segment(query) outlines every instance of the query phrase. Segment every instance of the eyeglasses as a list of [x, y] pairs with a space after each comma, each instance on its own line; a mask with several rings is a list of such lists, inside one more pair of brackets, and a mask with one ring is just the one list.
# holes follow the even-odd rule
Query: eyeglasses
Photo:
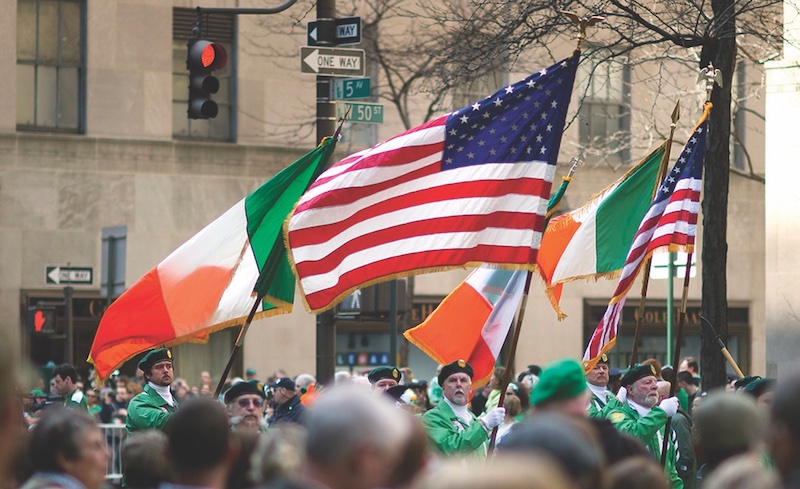
[[240, 407], [245, 408], [250, 407], [251, 403], [258, 408], [263, 407], [264, 403], [263, 399], [258, 398], [254, 399], [245, 398], [237, 399], [237, 403]]

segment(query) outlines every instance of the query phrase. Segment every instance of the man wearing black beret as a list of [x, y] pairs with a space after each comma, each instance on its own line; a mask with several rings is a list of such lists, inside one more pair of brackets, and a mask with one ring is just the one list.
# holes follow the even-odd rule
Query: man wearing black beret
[[436, 406], [423, 414], [421, 419], [428, 432], [428, 437], [441, 452], [447, 455], [468, 455], [480, 459], [486, 456], [486, 442], [492, 429], [502, 424], [505, 416], [505, 408], [501, 406], [493, 409], [478, 419], [467, 407], [472, 389], [473, 368], [462, 359], [443, 366], [437, 380], [442, 387], [443, 398]]
[[126, 429], [128, 433], [146, 429], [163, 429], [168, 420], [178, 410], [178, 405], [169, 388], [174, 377], [172, 352], [168, 349], [162, 348], [149, 351], [138, 363], [138, 368], [142, 370], [147, 383], [142, 391], [129, 402], [126, 420]]
[[608, 359], [606, 354], [602, 354], [600, 359], [592, 369], [585, 373], [587, 385], [592, 394], [587, 414], [592, 418], [605, 418], [608, 413], [613, 410], [618, 408], [621, 404], [614, 394], [608, 388], [608, 384], [610, 379], [609, 370]]
[[[664, 432], [668, 418], [672, 417], [677, 411], [679, 404], [677, 397], [666, 398], [659, 403], [658, 384], [655, 368], [650, 364], [633, 366], [621, 379], [621, 388], [622, 405], [608, 413], [608, 418], [620, 432], [629, 434], [641, 440], [657, 460], [661, 460]], [[664, 469], [673, 489], [683, 489], [683, 481], [679, 478], [676, 468], [676, 446], [670, 442]], [[670, 434], [670, 441], [674, 438]]]
[[380, 366], [371, 370], [368, 374], [368, 379], [373, 389], [373, 391], [382, 392], [398, 385], [402, 378], [402, 373], [395, 366]]
[[259, 432], [266, 428], [266, 423], [264, 417], [266, 406], [266, 396], [263, 383], [254, 379], [255, 380], [242, 381], [235, 384], [225, 393], [224, 400], [232, 428], [237, 431], [241, 430], [246, 431]]

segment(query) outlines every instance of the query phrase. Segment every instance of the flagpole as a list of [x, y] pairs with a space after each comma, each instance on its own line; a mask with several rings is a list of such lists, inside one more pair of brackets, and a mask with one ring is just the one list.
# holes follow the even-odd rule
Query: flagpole
[[[633, 368], [636, 363], [641, 332], [641, 326], [643, 318], [649, 282], [652, 257], [648, 257], [644, 265], [639, 307], [637, 316], [629, 368]], [[670, 134], [666, 144], [665, 151], [661, 163], [659, 177], [653, 189], [653, 198], [655, 198], [659, 187], [662, 185], [667, 173], [672, 144], [674, 135], [680, 115], [680, 100], [678, 100], [672, 113], [671, 117]]]
[[219, 398], [222, 392], [226, 380], [232, 368], [232, 366], [237, 356], [243, 345], [245, 335], [256, 314], [264, 296], [262, 293], [261, 295], [257, 296], [255, 302], [244, 323], [241, 328], [233, 349], [225, 368], [219, 380], [219, 382], [214, 395], [214, 398]]
[[[689, 285], [691, 273], [691, 262], [693, 253], [687, 253], [687, 260], [685, 273], [680, 316], [679, 315], [678, 328], [676, 334], [676, 342], [673, 354], [672, 366], [679, 364], [681, 345], [685, 323]], [[665, 466], [669, 438], [669, 434], [671, 429], [671, 417], [667, 419], [664, 431], [664, 437], [661, 454], [661, 465]], [[677, 382], [677, 375], [672, 380], [668, 397], [672, 397], [675, 395]]]
[[[514, 364], [518, 341], [525, 313], [533, 272], [529, 270], [526, 276], [526, 280], [514, 330], [514, 334], [509, 349], [509, 355], [504, 376], [501, 380], [501, 391], [497, 406], [503, 406], [505, 398], [506, 391], [511, 378], [511, 368]], [[494, 427], [490, 437], [490, 443], [487, 452], [487, 460], [491, 458], [496, 442], [498, 427]], [[564, 181], [568, 183], [572, 178], [581, 160], [579, 158], [574, 161]], [[560, 199], [549, 207], [546, 216], [548, 222], [552, 214], [557, 208], [560, 203]], [[548, 225], [546, 221], [545, 228]]]
[[700, 317], [702, 326], [708, 330], [709, 336], [714, 337], [714, 341], [717, 345], [723, 355], [734, 370], [740, 380], [745, 376], [743, 372], [735, 361], [726, 347], [719, 334], [715, 330], [713, 326], [708, 319], [701, 315]]

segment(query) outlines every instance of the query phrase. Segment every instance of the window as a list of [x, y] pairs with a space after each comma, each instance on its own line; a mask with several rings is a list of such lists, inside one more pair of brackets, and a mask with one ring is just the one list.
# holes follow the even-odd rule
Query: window
[[81, 0], [18, 0], [17, 32], [17, 127], [21, 130], [38, 130], [80, 132], [83, 127], [85, 69], [84, 65], [85, 37], [85, 2]]
[[598, 150], [606, 154], [617, 154], [622, 161], [627, 161], [630, 135], [629, 99], [630, 93], [630, 66], [616, 59], [608, 59], [596, 64], [588, 63], [579, 65], [578, 79], [583, 97], [579, 110], [579, 136], [581, 145]]
[[235, 16], [228, 14], [203, 15], [201, 38], [217, 42], [223, 45], [228, 55], [228, 62], [223, 69], [215, 71], [214, 75], [220, 82], [219, 91], [211, 97], [218, 104], [219, 112], [216, 118], [204, 120], [190, 120], [187, 116], [188, 92], [188, 72], [186, 67], [187, 41], [195, 37], [191, 32], [197, 16], [195, 9], [175, 8], [173, 13], [173, 135], [177, 138], [200, 138], [219, 141], [234, 141], [234, 105], [235, 41]]

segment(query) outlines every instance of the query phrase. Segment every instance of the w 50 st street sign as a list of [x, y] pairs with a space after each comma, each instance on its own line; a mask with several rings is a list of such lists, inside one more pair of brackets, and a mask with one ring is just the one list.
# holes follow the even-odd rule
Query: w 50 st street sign
[[322, 75], [345, 76], [364, 76], [364, 51], [357, 49], [327, 48], [323, 47], [312, 47], [306, 46], [301, 48], [301, 72]]

